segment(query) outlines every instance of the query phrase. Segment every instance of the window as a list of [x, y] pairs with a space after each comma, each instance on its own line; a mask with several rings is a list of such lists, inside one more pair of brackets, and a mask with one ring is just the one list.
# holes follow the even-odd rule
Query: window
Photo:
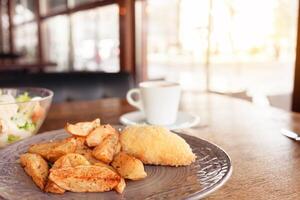
[[0, 8], [2, 20], [1, 18], [0, 21], [2, 29], [0, 31], [0, 51], [6, 53], [10, 51], [9, 40], [9, 27], [8, 14], [8, 10], [6, 4], [7, 6], [7, 0], [2, 1], [0, 2], [2, 3]]
[[99, 8], [93, 9], [88, 11], [84, 11], [78, 12], [72, 15], [72, 32], [74, 52], [74, 70], [85, 70], [96, 71], [115, 72], [119, 71], [120, 67], [119, 62], [119, 29], [118, 31], [119, 24], [118, 5], [110, 5]]
[[42, 15], [45, 15], [57, 12], [66, 10], [67, 8], [67, 0], [40, 0], [41, 12]]
[[74, 7], [82, 4], [92, 2], [97, 0], [69, 0], [68, 2], [70, 7]]
[[17, 52], [22, 54], [23, 55], [22, 59], [27, 62], [31, 62], [36, 60], [37, 54], [37, 43], [38, 45], [37, 36], [37, 27], [36, 23], [29, 23], [24, 25], [16, 27], [15, 30], [15, 47]]
[[15, 24], [20, 24], [26, 22], [27, 22], [34, 19], [35, 17], [35, 7], [34, 0], [16, 0], [15, 3], [14, 23]]
[[[66, 15], [59, 15], [45, 20], [42, 27], [44, 36], [43, 46], [44, 50], [44, 55], [46, 60], [49, 61], [53, 62], [57, 64], [56, 71], [64, 71], [69, 70], [69, 66], [71, 65], [70, 60], [70, 36], [69, 21], [69, 17]], [[52, 71], [52, 68], [48, 69]]]
[[292, 91], [295, 55], [298, 11], [298, 0], [268, 0], [264, 1], [256, 0], [249, 1], [239, 0], [216, 1], [210, 0], [199, 1], [195, 0], [147, 0], [147, 51], [148, 73], [150, 79], [163, 78], [180, 82], [185, 90], [194, 90], [201, 91], [207, 88], [212, 91], [227, 93], [244, 92], [252, 96], [258, 94], [269, 95], [289, 93]]
[[[115, 72], [120, 71], [120, 28], [119, 18], [122, 19], [123, 24], [128, 23], [132, 24], [132, 18], [127, 17], [127, 13], [119, 14], [119, 6], [126, 8], [131, 6], [132, 2], [128, 1], [125, 5], [122, 1], [108, 0], [100, 0], [102, 1], [91, 0], [14, 0], [12, 4], [7, 0], [2, 0], [3, 7], [1, 7], [1, 20], [3, 30], [0, 30], [0, 38], [1, 52], [6, 47], [5, 44], [8, 44], [9, 50], [14, 49], [12, 53], [18, 55], [18, 61], [30, 61], [34, 65], [42, 63], [45, 66], [53, 66], [52, 63], [56, 63], [58, 67], [46, 70], [63, 71], [73, 70], [92, 71]], [[129, 63], [133, 61], [133, 56], [128, 56], [129, 53], [122, 55], [123, 69], [129, 71], [135, 67]], [[130, 39], [125, 42], [121, 39], [124, 43], [123, 48], [132, 49]], [[131, 39], [128, 33], [129, 28], [125, 27], [123, 31]], [[6, 12], [13, 4], [14, 6], [12, 12]], [[11, 27], [8, 22], [12, 19], [14, 21]], [[10, 37], [13, 33], [14, 37]]]

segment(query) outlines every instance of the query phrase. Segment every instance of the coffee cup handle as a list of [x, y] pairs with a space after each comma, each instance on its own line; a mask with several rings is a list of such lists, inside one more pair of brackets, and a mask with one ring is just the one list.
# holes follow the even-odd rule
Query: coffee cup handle
[[[127, 92], [126, 98], [129, 104], [137, 108], [142, 111], [142, 107], [141, 94], [140, 89], [136, 88], [132, 89]], [[132, 97], [133, 94], [137, 94], [138, 96], [138, 100], [134, 100]]]

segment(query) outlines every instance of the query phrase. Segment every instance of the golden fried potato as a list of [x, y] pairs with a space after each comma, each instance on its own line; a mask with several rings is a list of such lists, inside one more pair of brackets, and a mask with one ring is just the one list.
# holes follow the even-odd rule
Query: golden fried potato
[[89, 147], [94, 147], [102, 143], [103, 140], [108, 136], [113, 134], [117, 134], [116, 130], [111, 126], [109, 125], [103, 125], [98, 127], [89, 133], [89, 134], [86, 138], [86, 142]]
[[119, 183], [115, 188], [114, 186], [114, 190], [120, 194], [122, 194], [126, 186], [126, 183], [124, 178], [121, 178], [120, 182]]
[[62, 194], [66, 191], [65, 190], [59, 187], [57, 184], [50, 180], [49, 179], [45, 187], [44, 191], [49, 193]]
[[66, 190], [74, 192], [103, 192], [108, 191], [112, 189], [118, 185], [121, 179], [119, 175], [113, 171], [105, 167], [98, 166], [92, 165], [81, 165], [81, 166], [56, 169], [50, 172], [49, 179], [56, 183], [58, 186]]
[[118, 135], [114, 134], [115, 135], [110, 135], [105, 138], [103, 142], [94, 148], [92, 153], [95, 158], [103, 162], [108, 164], [112, 161], [116, 150], [116, 146], [118, 143]]
[[67, 154], [59, 158], [53, 165], [51, 169], [52, 170], [65, 167], [73, 167], [81, 165], [90, 165], [90, 162], [83, 156], [79, 154], [73, 153], [69, 153], [71, 154]]
[[111, 164], [123, 178], [129, 179], [132, 180], [137, 180], [145, 178], [147, 175], [145, 171], [144, 170], [144, 166], [142, 162], [134, 157], [127, 154], [123, 152], [120, 152], [119, 154], [115, 156], [113, 161]]
[[[121, 179], [118, 185], [114, 187], [114, 191], [115, 190], [119, 193], [121, 194], [121, 192], [122, 194], [126, 186], [126, 182], [125, 182], [124, 178], [121, 177]], [[99, 166], [106, 167], [117, 173], [118, 173], [116, 169], [111, 166], [106, 164], [102, 162], [97, 162], [99, 163], [95, 163], [94, 165]]]
[[96, 166], [106, 167], [113, 171], [117, 173], [117, 171], [111, 166], [100, 161], [94, 164]]
[[54, 162], [62, 156], [63, 156], [69, 153], [74, 153], [76, 151], [77, 143], [75, 138], [68, 138], [62, 141], [59, 145], [50, 150], [50, 152], [46, 155], [46, 159], [50, 161], [50, 162]]
[[192, 151], [190, 147], [183, 138], [176, 134], [171, 132], [165, 128], [159, 126], [141, 125], [137, 125], [133, 126], [130, 126], [123, 130], [120, 136], [120, 141], [122, 145], [122, 151], [123, 151], [141, 160], [145, 164], [163, 165], [178, 166], [184, 166], [189, 165], [195, 161], [196, 155]]
[[56, 147], [61, 144], [62, 141], [55, 141], [53, 142], [52, 142], [36, 144], [31, 145], [29, 149], [28, 150], [29, 153], [33, 153], [41, 155], [43, 158], [47, 158], [47, 156], [50, 152], [50, 151]]
[[79, 148], [85, 145], [86, 137], [78, 136], [72, 136], [74, 139], [75, 137], [77, 148]]
[[43, 190], [46, 184], [48, 173], [49, 167], [48, 169], [48, 164], [40, 155], [36, 154], [29, 153], [25, 153], [20, 156], [20, 160], [21, 164], [24, 168], [25, 172], [30, 176], [31, 176], [35, 184], [42, 190]]
[[78, 148], [77, 148], [75, 152], [75, 153], [79, 154], [83, 156], [92, 164], [100, 162], [100, 161], [95, 158], [94, 157], [92, 154], [92, 150], [90, 149], [86, 146], [82, 146]]
[[114, 155], [116, 155], [121, 151], [121, 147], [122, 147], [120, 142], [118, 142], [116, 146]]
[[66, 127], [65, 125], [65, 130], [69, 133], [73, 135], [80, 136], [86, 136], [94, 129], [99, 126], [100, 126], [100, 119], [95, 119], [94, 121], [88, 122], [80, 122], [75, 124], [71, 124], [67, 123]]

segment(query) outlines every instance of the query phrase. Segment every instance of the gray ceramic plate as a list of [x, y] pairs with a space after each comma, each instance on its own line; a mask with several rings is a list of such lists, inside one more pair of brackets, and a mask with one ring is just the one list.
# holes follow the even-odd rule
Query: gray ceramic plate
[[145, 169], [148, 175], [146, 179], [138, 181], [127, 181], [127, 186], [122, 196], [113, 191], [102, 193], [74, 193], [68, 192], [63, 195], [54, 195], [41, 192], [34, 184], [29, 176], [26, 175], [18, 162], [19, 155], [25, 152], [30, 144], [46, 141], [64, 138], [68, 135], [62, 130], [56, 130], [44, 134], [40, 134], [11, 145], [0, 151], [0, 195], [5, 199], [20, 199], [24, 200], [28, 199], [32, 200], [37, 199], [41, 199], [45, 200], [50, 199], [87, 199], [91, 200], [110, 199], [173, 199], [198, 199], [203, 197], [214, 191], [225, 183], [230, 176], [232, 168], [229, 156], [220, 148], [206, 141], [188, 135], [180, 134], [190, 145], [197, 156], [196, 162], [189, 166], [185, 167], [178, 167], [146, 166]]

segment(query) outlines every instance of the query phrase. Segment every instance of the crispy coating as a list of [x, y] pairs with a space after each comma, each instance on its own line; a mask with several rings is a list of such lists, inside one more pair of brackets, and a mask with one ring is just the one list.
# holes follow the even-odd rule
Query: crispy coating
[[49, 193], [60, 194], [64, 194], [65, 192], [65, 190], [59, 187], [57, 184], [50, 180], [49, 179], [45, 187], [44, 191]]
[[51, 150], [58, 146], [63, 142], [61, 141], [55, 141], [53, 142], [49, 142], [45, 143], [35, 144], [31, 145], [29, 149], [28, 150], [29, 153], [33, 153], [41, 155], [43, 158], [47, 158], [47, 156]]
[[76, 143], [77, 148], [79, 148], [85, 145], [86, 137], [80, 136], [72, 136], [74, 139], [75, 137]]
[[139, 125], [135, 126], [131, 126], [124, 129], [120, 135], [120, 139], [123, 151], [141, 160], [145, 164], [163, 165], [178, 166], [182, 166], [189, 165], [195, 161], [196, 156], [192, 151], [190, 147], [185, 141], [185, 140], [178, 135], [169, 131], [163, 127], [146, 125]]
[[114, 134], [106, 137], [103, 142], [94, 148], [92, 153], [95, 158], [107, 164], [108, 164], [112, 161], [115, 154], [116, 148], [117, 150], [117, 145], [119, 140], [119, 136], [115, 134]]
[[139, 160], [123, 152], [120, 152], [119, 154], [115, 156], [113, 161], [112, 164], [112, 165], [122, 177], [127, 179], [134, 180], [139, 180], [145, 178], [147, 175], [145, 171], [144, 172], [144, 167], [143, 163]]
[[83, 156], [92, 164], [94, 164], [100, 162], [100, 161], [95, 158], [94, 157], [92, 154], [92, 150], [88, 147], [84, 145], [85, 146], [82, 146], [76, 149], [75, 153], [79, 154]]
[[116, 155], [121, 151], [121, 147], [122, 147], [120, 142], [119, 140], [116, 146], [115, 145], [116, 149], [115, 147], [115, 151], [114, 155]]
[[81, 165], [90, 165], [90, 162], [83, 156], [79, 154], [73, 153], [69, 153], [71, 154], [67, 154], [59, 158], [53, 165], [51, 169], [52, 170], [65, 167], [73, 167]]
[[100, 126], [100, 119], [95, 119], [94, 121], [88, 122], [81, 122], [74, 124], [67, 123], [66, 127], [65, 125], [65, 130], [72, 135], [81, 136], [86, 136], [94, 129], [99, 126]]
[[103, 125], [96, 128], [92, 131], [89, 134], [86, 138], [86, 142], [89, 147], [94, 147], [102, 143], [104, 139], [108, 136], [113, 134], [117, 134], [116, 130], [113, 127], [109, 125]]
[[[125, 180], [122, 176], [121, 179], [118, 185], [114, 187], [114, 190], [120, 194], [123, 193], [124, 190], [126, 186], [126, 184]], [[94, 165], [99, 166], [106, 167], [117, 173], [118, 173], [116, 169], [111, 166], [106, 164], [102, 162], [97, 162], [99, 163], [95, 163]]]
[[122, 177], [119, 183], [114, 189], [114, 190], [120, 194], [122, 194], [125, 189], [126, 185], [125, 179], [123, 178]]
[[111, 170], [105, 167], [92, 165], [81, 165], [81, 166], [56, 169], [50, 172], [49, 179], [56, 183], [58, 186], [66, 190], [74, 192], [103, 192], [111, 190], [119, 184], [121, 178], [118, 174]]
[[20, 160], [21, 164], [24, 168], [25, 172], [31, 177], [35, 184], [42, 190], [43, 190], [46, 184], [48, 175], [49, 167], [48, 169], [48, 164], [40, 155], [36, 154], [29, 153], [25, 153], [20, 156]]
[[68, 138], [64, 140], [62, 140], [64, 141], [57, 146], [50, 150], [48, 154], [46, 155], [46, 159], [51, 162], [54, 162], [62, 156], [63, 156], [69, 153], [74, 153], [76, 151], [77, 143], [75, 138]]
[[33, 153], [41, 155], [42, 157], [51, 162], [55, 162], [57, 159], [66, 154], [75, 152], [77, 144], [76, 139], [74, 138], [68, 138], [61, 140], [52, 142], [36, 144], [32, 145], [31, 146], [28, 150], [29, 153]]

